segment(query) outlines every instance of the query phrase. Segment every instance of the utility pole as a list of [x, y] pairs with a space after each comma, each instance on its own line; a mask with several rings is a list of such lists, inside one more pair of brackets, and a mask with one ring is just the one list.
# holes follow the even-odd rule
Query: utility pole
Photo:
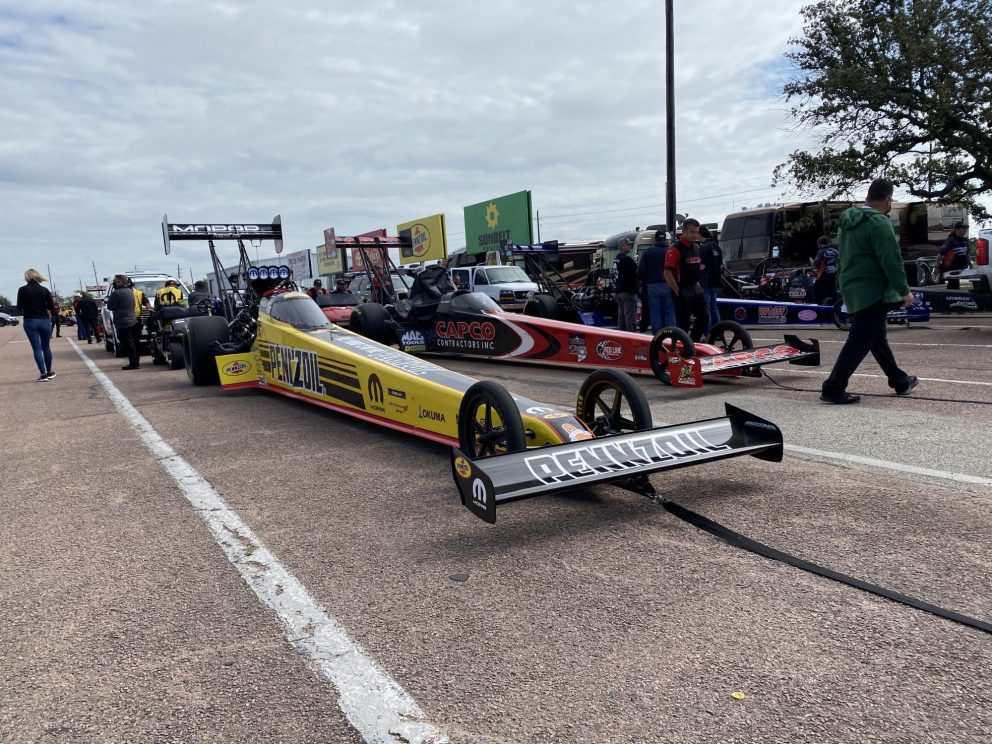
[[54, 281], [50, 267], [50, 264], [46, 264], [47, 275], [51, 286], [51, 290], [53, 294], [57, 296], [57, 292], [56, 290]]
[[536, 212], [537, 240], [539, 244], [541, 241], [540, 217], [540, 213], [538, 209]]
[[95, 261], [91, 262], [92, 263], [94, 278], [94, 284], [99, 285], [100, 283], [98, 278], [96, 269], [95, 265]]
[[673, 239], [675, 235], [676, 193], [675, 146], [674, 68], [673, 0], [666, 0], [666, 133], [667, 155], [666, 210], [666, 229]]

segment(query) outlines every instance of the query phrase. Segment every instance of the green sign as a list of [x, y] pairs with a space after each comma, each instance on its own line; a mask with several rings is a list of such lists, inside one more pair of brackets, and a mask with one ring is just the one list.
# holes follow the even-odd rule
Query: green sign
[[497, 251], [507, 243], [533, 244], [531, 191], [522, 191], [517, 193], [487, 200], [464, 208], [464, 217], [467, 253], [474, 254], [490, 251]]

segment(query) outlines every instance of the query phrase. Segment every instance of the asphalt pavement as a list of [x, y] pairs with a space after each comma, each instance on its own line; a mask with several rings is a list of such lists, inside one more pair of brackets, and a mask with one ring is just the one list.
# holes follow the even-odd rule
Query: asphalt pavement
[[[54, 340], [56, 379], [40, 384], [22, 329], [0, 327], [0, 418], [4, 423], [0, 508], [0, 563], [6, 570], [0, 594], [0, 742], [358, 742], [375, 740], [355, 720], [348, 685], [329, 680], [214, 537], [205, 510], [194, 505], [147, 442], [150, 430], [201, 477], [253, 533], [252, 547], [286, 570], [358, 648], [415, 701], [431, 734], [387, 734], [381, 741], [443, 742], [975, 742], [992, 740], [992, 636], [739, 550], [687, 525], [647, 499], [608, 485], [501, 506], [496, 526], [485, 524], [459, 505], [446, 448], [264, 392], [192, 387], [183, 372], [150, 365], [128, 372], [97, 344], [79, 347], [149, 424], [140, 433], [67, 338]], [[845, 336], [834, 329], [806, 329], [822, 343], [824, 362], [819, 371], [775, 364], [762, 379], [710, 380], [698, 391], [677, 390], [640, 375], [656, 424], [719, 416], [727, 401], [779, 424], [788, 447], [782, 464], [741, 458], [656, 474], [651, 480], [666, 497], [753, 538], [830, 568], [992, 622], [992, 459], [987, 456], [992, 425], [992, 318], [974, 316], [891, 330], [899, 363], [922, 380], [912, 397], [892, 396], [873, 361], [865, 361], [850, 390], [868, 394], [857, 406], [827, 406], [817, 391]], [[553, 405], [572, 406], [585, 372], [444, 358], [444, 365]], [[756, 343], [780, 338], [778, 328], [753, 329]]]

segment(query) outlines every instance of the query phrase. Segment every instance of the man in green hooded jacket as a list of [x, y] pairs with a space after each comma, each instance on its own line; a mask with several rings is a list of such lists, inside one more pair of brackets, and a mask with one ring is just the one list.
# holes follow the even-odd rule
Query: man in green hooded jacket
[[886, 315], [889, 309], [914, 305], [914, 297], [909, 288], [898, 242], [888, 214], [892, 207], [893, 184], [885, 179], [877, 179], [871, 183], [864, 206], [848, 208], [840, 217], [838, 238], [839, 252], [838, 289], [852, 318], [851, 330], [829, 377], [822, 385], [821, 401], [838, 404], [857, 403], [861, 398], [846, 391], [849, 380], [869, 352], [873, 355], [897, 395], [908, 395], [918, 384], [917, 377], [909, 375], [898, 366], [886, 337]]

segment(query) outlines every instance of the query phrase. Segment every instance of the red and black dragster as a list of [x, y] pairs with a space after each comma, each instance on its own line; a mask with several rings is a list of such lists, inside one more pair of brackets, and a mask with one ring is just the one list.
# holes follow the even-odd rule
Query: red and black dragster
[[423, 270], [415, 279], [408, 298], [386, 305], [365, 302], [354, 309], [349, 325], [351, 330], [380, 342], [394, 345], [409, 353], [436, 353], [567, 366], [607, 367], [636, 371], [652, 371], [663, 383], [697, 388], [705, 375], [725, 377], [760, 376], [759, 366], [780, 362], [811, 366], [819, 365], [818, 341], [803, 342], [796, 336], [786, 336], [783, 343], [754, 348], [747, 330], [732, 321], [721, 322], [711, 330], [706, 343], [694, 344], [683, 330], [668, 327], [653, 336], [505, 312], [486, 295], [456, 290], [444, 269], [436, 266]]

